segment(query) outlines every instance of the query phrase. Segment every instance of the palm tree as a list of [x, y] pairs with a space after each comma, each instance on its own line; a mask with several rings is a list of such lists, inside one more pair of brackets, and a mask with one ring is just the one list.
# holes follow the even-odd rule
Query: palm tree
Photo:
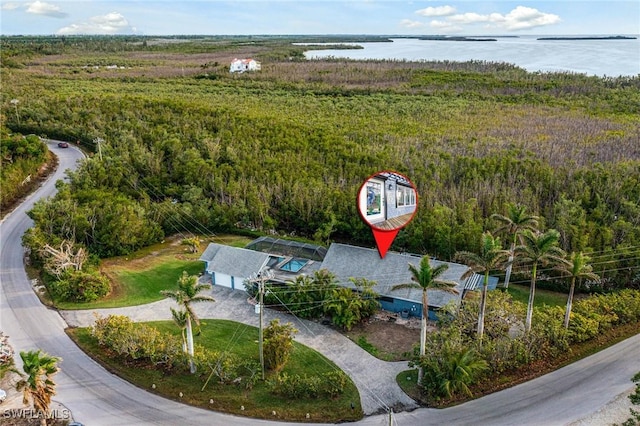
[[55, 389], [55, 384], [51, 378], [59, 371], [57, 364], [61, 359], [42, 352], [39, 350], [26, 352], [21, 350], [20, 354], [23, 364], [23, 371], [27, 375], [16, 384], [16, 389], [23, 392], [23, 403], [28, 404], [31, 399], [33, 407], [38, 413], [41, 420], [41, 425], [46, 425], [46, 419], [49, 413], [49, 408], [51, 401], [51, 397], [56, 394]]
[[483, 337], [484, 329], [484, 321], [489, 275], [491, 271], [503, 268], [507, 262], [507, 258], [510, 256], [510, 252], [502, 249], [501, 243], [499, 238], [494, 236], [488, 231], [482, 234], [481, 245], [481, 250], [479, 254], [466, 251], [459, 251], [455, 257], [470, 267], [461, 277], [461, 279], [467, 279], [475, 273], [482, 273], [484, 276], [482, 293], [479, 312], [477, 333], [478, 339], [481, 343]]
[[595, 280], [600, 279], [598, 275], [592, 272], [592, 267], [589, 263], [592, 259], [581, 252], [572, 252], [569, 257], [568, 262], [559, 264], [557, 269], [558, 269], [571, 279], [570, 289], [567, 301], [564, 322], [565, 329], [568, 329], [572, 306], [572, 302], [574, 294], [576, 279], [590, 279]]
[[[430, 257], [426, 256], [421, 259], [419, 270], [413, 264], [409, 264], [409, 269], [412, 275], [412, 283], [399, 284], [392, 287], [393, 290], [408, 288], [422, 289], [422, 313], [421, 328], [420, 351], [420, 358], [424, 357], [425, 353], [428, 312], [428, 300], [427, 289], [441, 290], [452, 293], [458, 293], [458, 290], [454, 287], [458, 284], [452, 281], [440, 280], [438, 277], [448, 269], [448, 265], [445, 263], [440, 264], [432, 268], [429, 258]], [[421, 384], [423, 376], [423, 368], [420, 366], [419, 371], [418, 383]]]
[[532, 273], [529, 298], [528, 303], [525, 326], [525, 331], [529, 332], [531, 328], [537, 270], [538, 265], [544, 266], [551, 265], [556, 265], [564, 262], [565, 253], [558, 245], [560, 235], [558, 231], [554, 229], [550, 229], [544, 233], [534, 232], [530, 230], [526, 230], [521, 234], [522, 238], [522, 244], [514, 248], [514, 253], [518, 263], [531, 265], [532, 269]]
[[187, 325], [187, 312], [183, 310], [177, 310], [173, 308], [170, 308], [172, 315], [172, 317], [176, 325], [180, 328], [181, 332], [182, 342], [182, 347], [184, 352], [187, 353], [187, 341], [185, 332]]
[[537, 229], [539, 217], [534, 215], [527, 214], [526, 210], [526, 206], [513, 204], [507, 205], [507, 215], [494, 214], [490, 217], [502, 224], [495, 231], [496, 233], [505, 232], [512, 239], [511, 242], [509, 262], [507, 266], [505, 277], [504, 288], [508, 288], [511, 273], [515, 247], [518, 241], [520, 233], [525, 230], [535, 231]]
[[212, 296], [198, 295], [201, 291], [210, 289], [212, 285], [206, 284], [198, 284], [198, 276], [189, 276], [185, 270], [182, 275], [178, 280], [178, 290], [164, 290], [160, 293], [174, 300], [177, 304], [183, 306], [186, 317], [187, 345], [187, 349], [190, 360], [190, 369], [191, 373], [195, 373], [193, 334], [191, 322], [193, 320], [198, 326], [200, 323], [198, 317], [193, 309], [192, 303], [199, 302], [215, 302]]
[[443, 366], [442, 374], [438, 388], [438, 392], [443, 396], [449, 398], [454, 394], [461, 392], [470, 397], [474, 396], [469, 387], [483, 371], [488, 370], [488, 364], [486, 360], [480, 358], [473, 349], [468, 348], [457, 353], [449, 354]]

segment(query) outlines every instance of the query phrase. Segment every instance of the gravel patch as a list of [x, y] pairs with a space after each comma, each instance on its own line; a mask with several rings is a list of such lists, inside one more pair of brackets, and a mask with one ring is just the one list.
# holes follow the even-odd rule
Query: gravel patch
[[635, 388], [633, 388], [628, 391], [621, 394], [602, 408], [579, 420], [566, 426], [599, 426], [621, 424], [631, 417], [630, 410], [633, 406], [628, 396], [633, 392]]

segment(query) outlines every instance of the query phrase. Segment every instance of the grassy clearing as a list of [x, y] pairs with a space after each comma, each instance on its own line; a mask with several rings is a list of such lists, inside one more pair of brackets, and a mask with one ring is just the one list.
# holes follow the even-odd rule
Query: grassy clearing
[[[540, 307], [543, 305], [552, 306], [566, 306], [568, 295], [561, 293], [543, 289], [536, 288], [534, 305]], [[508, 292], [514, 300], [521, 302], [527, 305], [529, 296], [529, 286], [525, 286], [516, 284], [510, 284], [507, 290]]]
[[[174, 400], [207, 409], [250, 417], [294, 421], [334, 422], [353, 421], [363, 417], [359, 394], [354, 384], [350, 381], [342, 397], [332, 400], [310, 400], [306, 399], [290, 400], [272, 395], [264, 382], [257, 383], [253, 389], [247, 390], [243, 384], [223, 385], [211, 380], [206, 388], [202, 390], [207, 374], [202, 374], [194, 376], [188, 373], [170, 374], [136, 365], [128, 365], [117, 357], [109, 357], [102, 348], [98, 346], [87, 328], [68, 329], [69, 334], [83, 350], [111, 371], [139, 387]], [[202, 323], [200, 336], [195, 336], [196, 343], [214, 350], [222, 350], [235, 353], [244, 358], [251, 358], [257, 361], [259, 357], [257, 341], [258, 337], [258, 328], [227, 320], [207, 320]], [[289, 374], [319, 374], [337, 369], [336, 365], [317, 352], [296, 342], [290, 361], [283, 371]], [[179, 329], [170, 321], [146, 323], [162, 331], [179, 335]], [[351, 408], [353, 402], [355, 409]]]
[[181, 239], [174, 237], [168, 238], [161, 243], [147, 247], [125, 257], [119, 257], [103, 260], [101, 264], [101, 270], [109, 277], [112, 287], [111, 293], [106, 297], [95, 302], [83, 303], [57, 302], [56, 307], [60, 309], [87, 309], [108, 308], [140, 305], [157, 301], [163, 298], [159, 291], [175, 288], [178, 279], [184, 271], [191, 275], [198, 275], [203, 272], [204, 264], [198, 260], [210, 241], [240, 247], [245, 246], [252, 240], [246, 237], [233, 235], [223, 235], [212, 237], [201, 237], [202, 243], [197, 253], [189, 253], [187, 247], [181, 244]]
[[196, 275], [202, 272], [203, 268], [202, 262], [167, 258], [159, 262], [153, 262], [146, 269], [130, 270], [125, 267], [105, 271], [111, 280], [113, 290], [111, 294], [105, 298], [94, 302], [86, 303], [77, 303], [61, 302], [56, 305], [60, 309], [84, 309], [107, 308], [141, 305], [163, 299], [160, 290], [176, 288], [176, 284], [178, 279], [184, 271], [191, 275]]

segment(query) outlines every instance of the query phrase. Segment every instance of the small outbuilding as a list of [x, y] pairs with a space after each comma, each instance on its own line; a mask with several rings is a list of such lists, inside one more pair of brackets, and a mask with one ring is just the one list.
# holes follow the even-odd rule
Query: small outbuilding
[[230, 65], [230, 72], [234, 73], [238, 72], [241, 73], [249, 71], [261, 71], [261, 63], [253, 59], [247, 58], [249, 59], [242, 59], [234, 58]]

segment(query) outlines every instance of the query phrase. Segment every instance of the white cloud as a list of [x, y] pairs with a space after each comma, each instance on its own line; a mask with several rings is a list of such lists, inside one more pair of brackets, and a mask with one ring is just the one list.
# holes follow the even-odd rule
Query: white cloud
[[105, 15], [91, 17], [88, 22], [69, 25], [71, 26], [64, 27], [57, 31], [57, 35], [90, 34], [104, 35], [121, 34], [131, 34], [136, 33], [136, 28], [129, 25], [127, 19], [121, 14], [117, 12], [112, 12]]
[[432, 20], [429, 24], [429, 26], [441, 32], [454, 32], [461, 31], [463, 28], [460, 26], [448, 21], [436, 20]]
[[501, 29], [509, 31], [527, 29], [559, 23], [561, 20], [559, 16], [552, 14], [540, 12], [536, 9], [522, 6], [518, 6], [507, 14], [492, 13], [487, 15], [482, 15], [475, 13], [467, 13], [450, 16], [447, 19], [452, 22], [459, 24], [466, 24], [487, 23], [487, 28], [492, 28]]
[[426, 26], [423, 22], [415, 21], [407, 19], [403, 19], [400, 23], [401, 26], [405, 28], [412, 29], [422, 28]]
[[419, 15], [427, 17], [440, 16], [444, 16], [453, 15], [456, 11], [455, 7], [449, 6], [439, 6], [437, 7], [429, 7], [422, 9], [416, 11], [415, 13]]
[[29, 13], [59, 18], [67, 17], [67, 13], [61, 11], [60, 7], [49, 3], [43, 2], [38, 0], [34, 2], [27, 4], [27, 13]]
[[532, 8], [522, 6], [518, 6], [506, 15], [505, 16], [504, 27], [509, 30], [514, 30], [525, 29], [555, 24], [561, 21], [560, 17], [557, 15], [544, 13]]
[[20, 7], [22, 5], [19, 3], [9, 2], [7, 3], [3, 3], [0, 5], [0, 9], [3, 10], [14, 10]]
[[[485, 15], [481, 15], [476, 13], [465, 13], [463, 14], [459, 14], [447, 17], [448, 21], [454, 22], [460, 24], [471, 24], [491, 21], [491, 16], [494, 15], [502, 16], [498, 14]], [[493, 17], [496, 19], [499, 17], [495, 16]]]

